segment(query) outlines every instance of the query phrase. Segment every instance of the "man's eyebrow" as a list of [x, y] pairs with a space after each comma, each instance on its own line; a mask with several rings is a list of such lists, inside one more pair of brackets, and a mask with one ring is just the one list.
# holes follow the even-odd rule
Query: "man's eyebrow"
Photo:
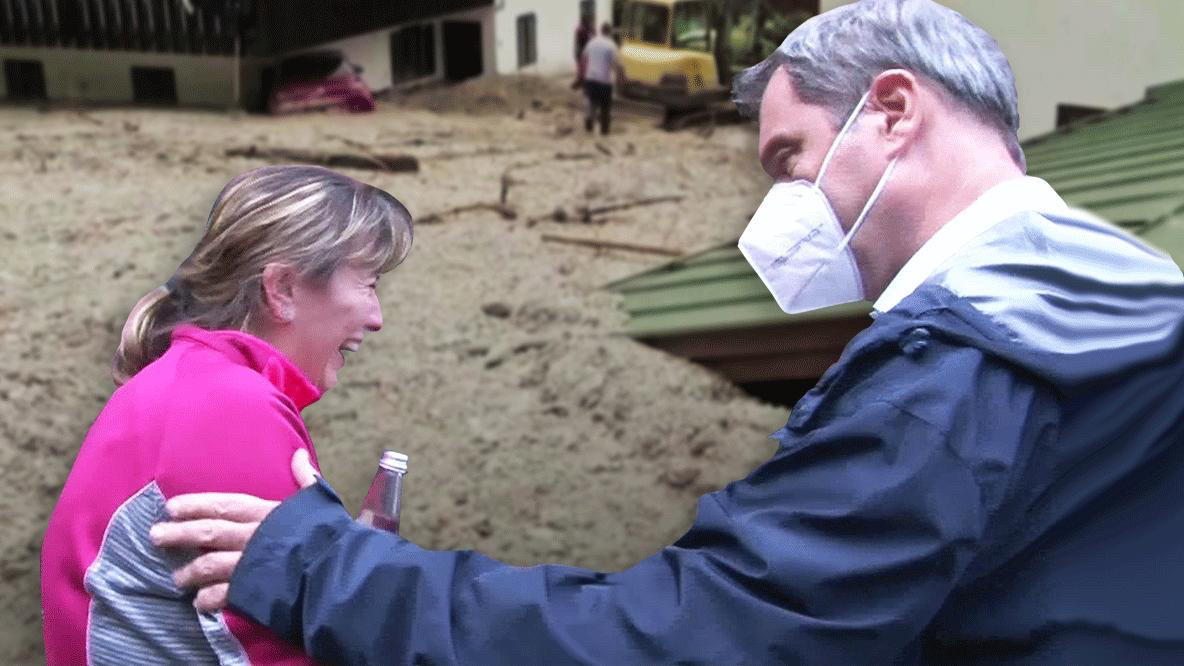
[[777, 159], [787, 153], [792, 154], [800, 151], [802, 146], [802, 142], [800, 138], [782, 134], [771, 139], [766, 149], [760, 157], [760, 161], [764, 169], [772, 175], [773, 167]]

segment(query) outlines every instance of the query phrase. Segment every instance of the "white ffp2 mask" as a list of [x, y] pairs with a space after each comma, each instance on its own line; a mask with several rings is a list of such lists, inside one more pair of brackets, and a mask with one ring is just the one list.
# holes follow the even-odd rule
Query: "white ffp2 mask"
[[861, 275], [848, 243], [864, 221], [890, 176], [896, 161], [890, 162], [865, 206], [845, 236], [834, 210], [820, 186], [825, 171], [836, 149], [868, 99], [866, 93], [831, 144], [814, 183], [802, 180], [774, 184], [739, 239], [739, 249], [784, 311], [793, 314], [861, 300], [864, 294]]

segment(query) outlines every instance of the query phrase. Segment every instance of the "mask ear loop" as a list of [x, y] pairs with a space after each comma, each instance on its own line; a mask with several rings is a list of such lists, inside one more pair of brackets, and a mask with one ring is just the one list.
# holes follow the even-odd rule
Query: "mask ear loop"
[[836, 253], [842, 252], [848, 245], [851, 239], [861, 226], [866, 219], [889, 179], [898, 160], [893, 159], [885, 170], [860, 214], [838, 247]]
[[860, 113], [864, 106], [870, 94], [870, 90], [863, 94], [858, 103], [840, 130], [827, 152], [814, 183], [815, 186], [820, 188], [823, 177], [836, 150]]

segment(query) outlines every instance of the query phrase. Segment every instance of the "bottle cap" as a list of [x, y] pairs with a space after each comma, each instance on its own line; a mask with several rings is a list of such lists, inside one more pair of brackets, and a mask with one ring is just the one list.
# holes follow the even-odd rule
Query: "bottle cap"
[[395, 472], [406, 473], [408, 468], [408, 456], [398, 452], [389, 450], [384, 452], [378, 466], [384, 469]]

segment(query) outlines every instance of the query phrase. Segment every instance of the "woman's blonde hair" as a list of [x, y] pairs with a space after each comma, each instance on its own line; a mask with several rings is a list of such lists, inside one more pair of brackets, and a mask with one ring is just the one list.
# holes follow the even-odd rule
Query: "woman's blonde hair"
[[316, 166], [286, 165], [257, 168], [233, 178], [215, 199], [204, 234], [193, 251], [166, 284], [149, 292], [137, 302], [125, 323], [113, 367], [114, 382], [119, 386], [167, 350], [174, 327], [185, 322], [209, 330], [244, 329], [249, 316], [261, 306], [263, 267], [272, 262], [291, 265], [302, 278], [324, 285], [337, 268], [349, 262], [384, 273], [404, 260], [412, 244], [412, 219], [406, 208], [389, 193], [330, 170]]

